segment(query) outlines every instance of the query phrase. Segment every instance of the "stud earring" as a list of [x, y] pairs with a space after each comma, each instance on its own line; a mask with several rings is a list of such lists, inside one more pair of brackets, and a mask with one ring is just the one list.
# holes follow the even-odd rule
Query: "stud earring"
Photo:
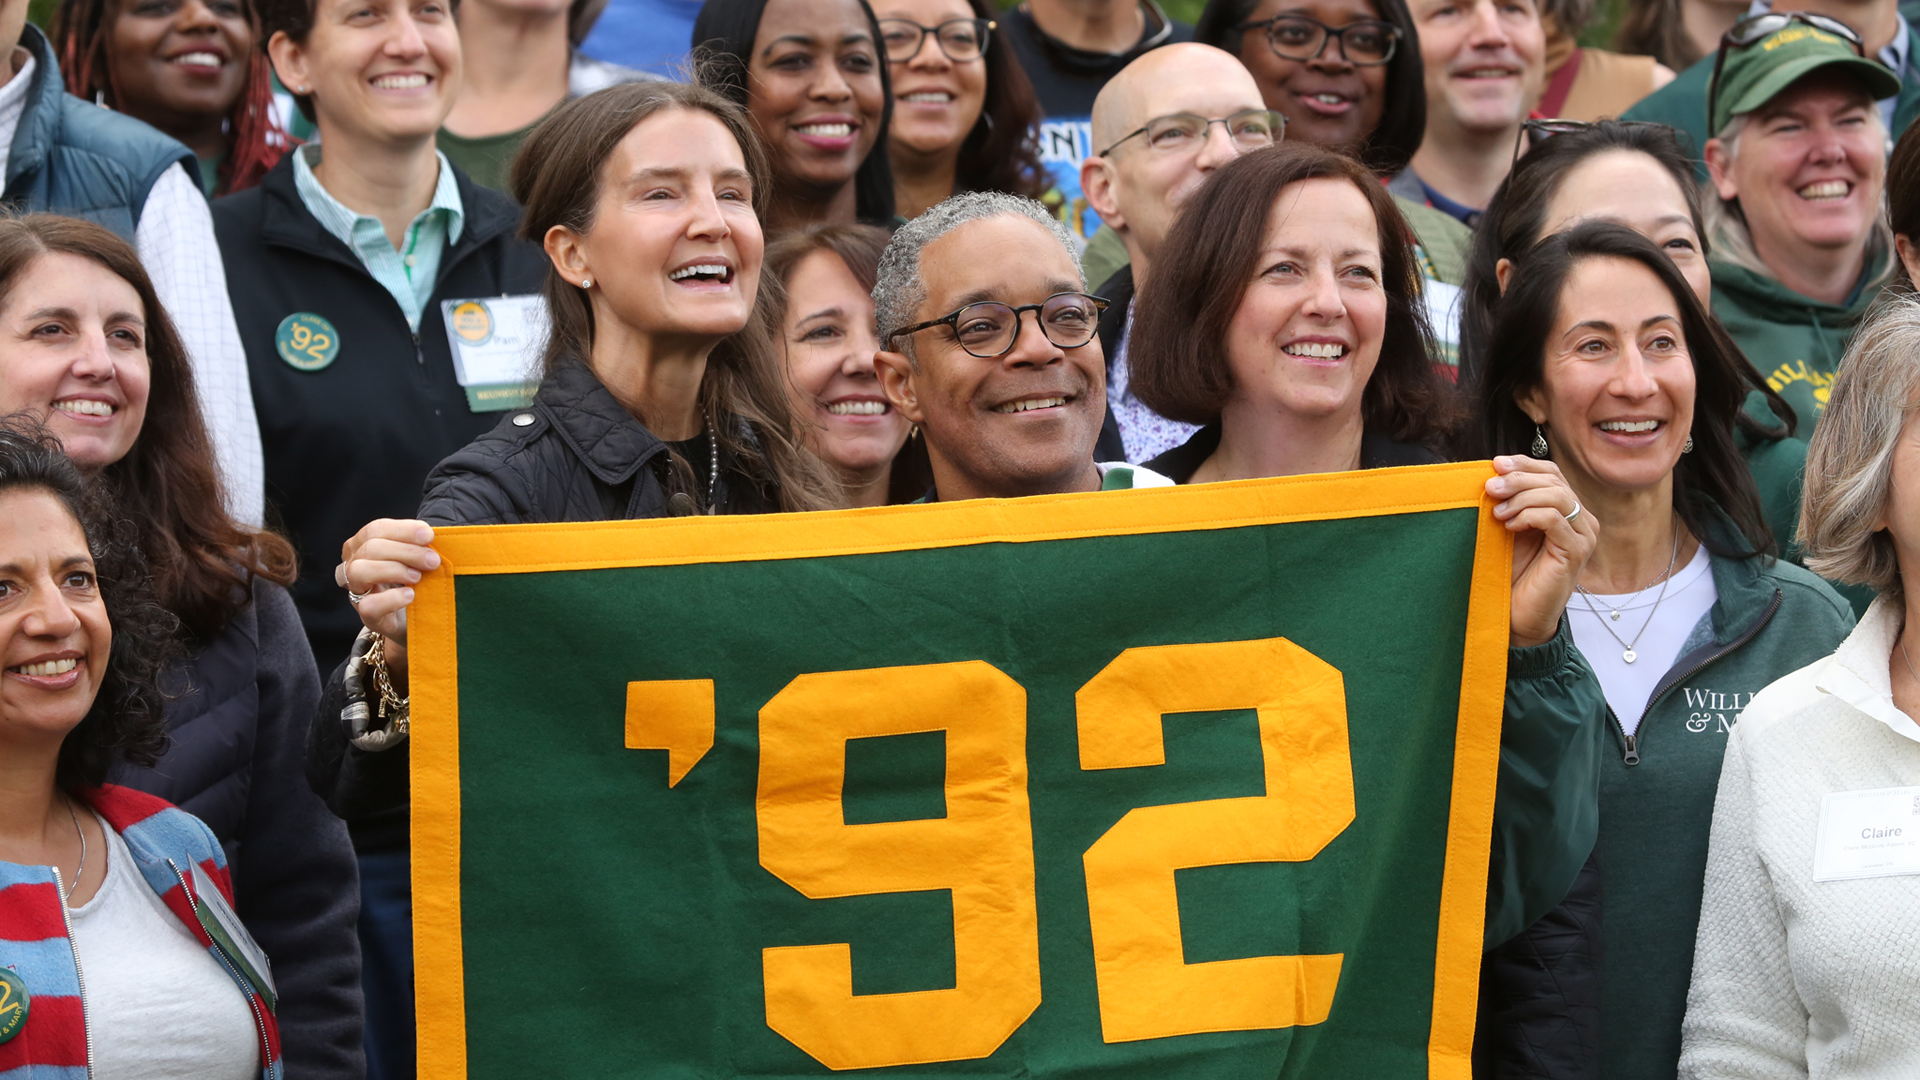
[[588, 277], [583, 279], [580, 286], [583, 290], [587, 289], [591, 289], [593, 283], [591, 277]]
[[1529, 449], [1534, 458], [1544, 460], [1549, 458], [1550, 449], [1539, 425], [1536, 425], [1536, 432]]
[[1682, 453], [1691, 453], [1694, 448], [1694, 441], [1690, 432], [1683, 446]]

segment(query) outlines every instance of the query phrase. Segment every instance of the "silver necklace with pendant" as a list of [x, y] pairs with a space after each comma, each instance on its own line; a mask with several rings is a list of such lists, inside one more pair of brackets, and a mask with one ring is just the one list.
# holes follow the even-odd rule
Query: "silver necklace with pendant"
[[1676, 521], [1672, 550], [1668, 567], [1661, 579], [1661, 588], [1645, 622], [1631, 642], [1626, 640], [1613, 630], [1611, 623], [1620, 619], [1620, 607], [1627, 606], [1645, 592], [1644, 588], [1630, 595], [1625, 603], [1611, 607], [1608, 616], [1603, 618], [1593, 601], [1593, 594], [1576, 583], [1576, 588], [1594, 616], [1623, 649], [1622, 656], [1624, 662], [1630, 665], [1638, 659], [1635, 647], [1654, 619], [1672, 578], [1679, 545], [1680, 529]]

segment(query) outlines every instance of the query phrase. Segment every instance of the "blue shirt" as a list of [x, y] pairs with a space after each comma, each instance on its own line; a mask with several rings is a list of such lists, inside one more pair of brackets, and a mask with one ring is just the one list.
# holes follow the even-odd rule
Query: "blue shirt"
[[687, 73], [682, 70], [690, 51], [694, 22], [702, 6], [702, 0], [609, 0], [580, 47], [582, 52], [593, 58], [672, 78], [684, 78]]
[[418, 331], [421, 315], [436, 286], [439, 268], [446, 246], [459, 240], [464, 220], [463, 208], [451, 166], [437, 150], [438, 176], [432, 202], [408, 225], [402, 246], [396, 250], [379, 218], [361, 214], [343, 205], [325, 189], [314, 174], [313, 165], [320, 157], [321, 146], [307, 143], [294, 154], [294, 181], [303, 203], [325, 229], [348, 246], [366, 269], [399, 303], [412, 330]]

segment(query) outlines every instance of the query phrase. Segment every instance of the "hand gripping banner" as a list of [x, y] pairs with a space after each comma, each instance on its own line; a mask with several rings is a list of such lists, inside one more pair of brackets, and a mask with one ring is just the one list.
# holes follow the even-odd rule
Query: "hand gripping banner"
[[1483, 499], [1484, 463], [1203, 486], [796, 515], [445, 529], [436, 534], [445, 567], [422, 582], [411, 617], [413, 866], [420, 1075], [428, 1080], [514, 1077], [799, 1078], [841, 1071], [903, 1077], [1073, 1078], [1468, 1077], [1508, 635], [1511, 542]]

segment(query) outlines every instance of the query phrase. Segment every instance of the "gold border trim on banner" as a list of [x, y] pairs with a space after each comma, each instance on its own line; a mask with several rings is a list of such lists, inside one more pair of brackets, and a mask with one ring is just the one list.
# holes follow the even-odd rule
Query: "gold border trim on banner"
[[1484, 920], [1486, 878], [1505, 691], [1512, 535], [1492, 517], [1483, 484], [1493, 473], [1485, 461], [1189, 486], [783, 515], [672, 518], [635, 521], [441, 528], [434, 535], [443, 566], [418, 584], [410, 622], [412, 861], [418, 1067], [421, 1080], [467, 1080], [461, 881], [458, 683], [454, 578], [458, 576], [825, 557], [988, 544], [1195, 531], [1481, 507], [1469, 597], [1448, 835], [1439, 908], [1429, 1065], [1431, 1080], [1469, 1080]]

